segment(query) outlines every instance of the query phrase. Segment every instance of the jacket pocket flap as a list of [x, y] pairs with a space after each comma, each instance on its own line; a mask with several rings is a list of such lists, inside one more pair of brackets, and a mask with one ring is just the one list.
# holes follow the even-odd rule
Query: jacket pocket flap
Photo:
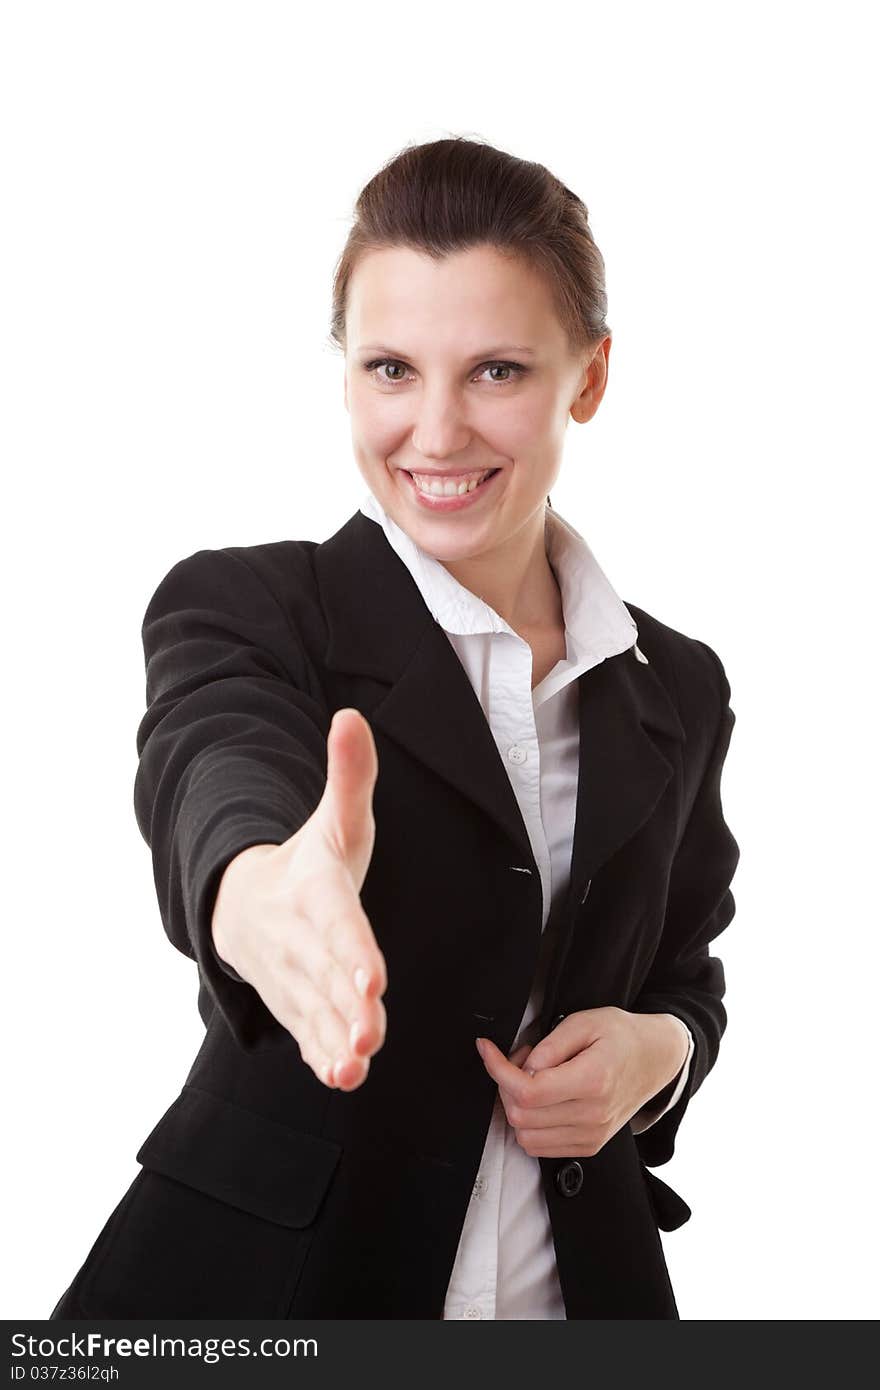
[[336, 1142], [287, 1127], [188, 1084], [137, 1151], [137, 1163], [248, 1213], [287, 1227], [303, 1228], [314, 1220], [343, 1148]]
[[643, 1171], [647, 1184], [649, 1196], [658, 1226], [662, 1230], [670, 1231], [679, 1228], [693, 1215], [690, 1207], [674, 1190], [643, 1164]]

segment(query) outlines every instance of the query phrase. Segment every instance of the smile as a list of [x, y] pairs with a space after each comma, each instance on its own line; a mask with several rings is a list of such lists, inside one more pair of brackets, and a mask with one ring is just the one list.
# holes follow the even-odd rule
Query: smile
[[402, 477], [407, 480], [407, 486], [417, 504], [435, 510], [446, 511], [457, 510], [472, 504], [475, 499], [482, 496], [490, 487], [492, 481], [501, 469], [490, 469], [442, 477], [433, 475], [412, 473], [400, 469]]

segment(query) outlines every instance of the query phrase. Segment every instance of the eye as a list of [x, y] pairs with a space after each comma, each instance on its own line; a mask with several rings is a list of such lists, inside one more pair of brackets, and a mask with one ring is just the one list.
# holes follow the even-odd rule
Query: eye
[[510, 376], [506, 378], [500, 379], [496, 377], [492, 379], [502, 385], [514, 380], [521, 376], [525, 375], [527, 368], [512, 362], [501, 361], [487, 364], [482, 370], [487, 371], [493, 371], [499, 368], [504, 371], [511, 372]]
[[[398, 359], [384, 358], [363, 363], [363, 368], [368, 375], [374, 377], [378, 385], [394, 387], [405, 379], [407, 364]], [[498, 386], [506, 386], [525, 376], [530, 368], [511, 361], [496, 361], [485, 364], [478, 369], [477, 378], [486, 372], [500, 369], [510, 374], [501, 378], [496, 376], [490, 379]], [[386, 376], [382, 369], [387, 367], [397, 369], [400, 374], [393, 377]]]
[[[380, 359], [364, 364], [364, 370], [370, 375], [375, 375], [380, 368], [388, 366], [405, 370], [403, 363], [395, 360], [387, 359]], [[379, 378], [382, 384], [394, 384], [403, 378], [401, 377], [390, 379], [383, 375]]]

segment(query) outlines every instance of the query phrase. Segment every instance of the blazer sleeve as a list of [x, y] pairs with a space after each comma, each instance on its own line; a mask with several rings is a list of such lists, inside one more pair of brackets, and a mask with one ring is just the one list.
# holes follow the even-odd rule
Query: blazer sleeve
[[[685, 1084], [676, 1101], [652, 1124], [634, 1136], [641, 1159], [649, 1166], [661, 1165], [673, 1157], [676, 1133], [691, 1099], [715, 1063], [727, 1020], [724, 1004], [725, 979], [722, 961], [709, 953], [710, 943], [730, 924], [736, 910], [730, 885], [739, 859], [739, 847], [725, 821], [721, 797], [721, 776], [735, 721], [727, 678], [719, 658], [706, 644], [699, 643], [711, 658], [718, 677], [720, 709], [709, 756], [677, 847], [671, 871], [665, 918], [658, 950], [646, 980], [631, 1008], [632, 1012], [673, 1013], [686, 1025], [694, 1042]], [[674, 1090], [673, 1082], [654, 1101], [662, 1104]]]
[[238, 548], [199, 551], [174, 565], [151, 597], [142, 623], [147, 709], [137, 731], [138, 766], [133, 790], [137, 823], [151, 853], [161, 919], [173, 946], [198, 963], [199, 1009], [206, 1026], [218, 1009], [239, 1045], [247, 1051], [290, 1043], [290, 1035], [264, 1004], [258, 992], [217, 956], [211, 932], [213, 906], [224, 868], [242, 850], [258, 843], [282, 843], [304, 824], [321, 799], [326, 781], [326, 743], [330, 720], [297, 626], [294, 608], [287, 611]]

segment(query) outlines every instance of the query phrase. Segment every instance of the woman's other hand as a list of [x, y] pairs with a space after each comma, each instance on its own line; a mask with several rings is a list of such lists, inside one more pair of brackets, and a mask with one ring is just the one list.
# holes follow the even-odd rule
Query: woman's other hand
[[476, 1040], [485, 1068], [498, 1085], [506, 1117], [521, 1147], [532, 1156], [593, 1156], [635, 1114], [680, 1072], [688, 1052], [685, 1026], [669, 1014], [640, 1014], [608, 1006], [571, 1013], [529, 1051], [522, 1046], [508, 1059], [489, 1038]]
[[212, 932], [216, 953], [259, 993], [269, 1010], [297, 1041], [304, 1059], [323, 1083], [352, 1091], [366, 1079], [370, 1058], [385, 1042], [386, 1016], [381, 997], [388, 986], [385, 961], [359, 897], [374, 848], [375, 832], [372, 799], [378, 772], [378, 757], [369, 723], [357, 710], [344, 708], [333, 716], [327, 743], [327, 781], [321, 801], [305, 824], [282, 845], [252, 845], [229, 862], [221, 879], [213, 911]]

